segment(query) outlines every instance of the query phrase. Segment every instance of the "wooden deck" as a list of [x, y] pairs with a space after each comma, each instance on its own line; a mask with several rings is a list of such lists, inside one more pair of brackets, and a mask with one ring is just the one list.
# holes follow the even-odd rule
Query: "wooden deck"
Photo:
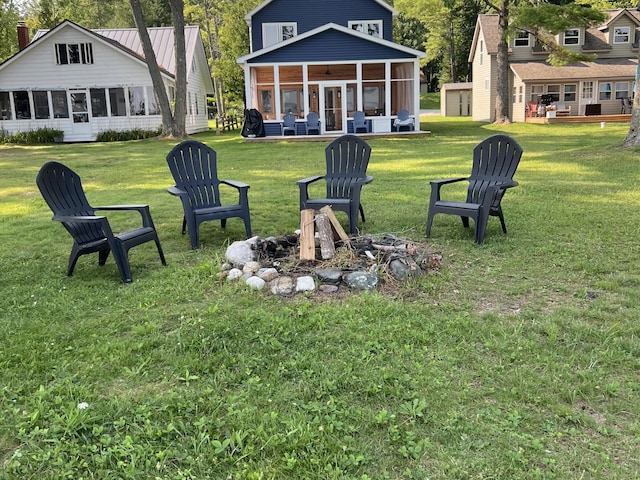
[[540, 117], [530, 117], [526, 118], [526, 123], [550, 124], [571, 123], [593, 123], [608, 122], [612, 123], [619, 122], [629, 122], [631, 118], [631, 114], [616, 114], [612, 115], [601, 115], [579, 116], [558, 116], [554, 118]]
[[[345, 134], [341, 133], [339, 134], [307, 135], [272, 136], [249, 138], [244, 138], [248, 142], [255, 143], [278, 142], [286, 141], [289, 142], [318, 142], [331, 141]], [[430, 136], [432, 132], [419, 130], [420, 131], [405, 131], [395, 132], [373, 133], [358, 133], [357, 135], [363, 139], [378, 138], [396, 138], [419, 137]]]

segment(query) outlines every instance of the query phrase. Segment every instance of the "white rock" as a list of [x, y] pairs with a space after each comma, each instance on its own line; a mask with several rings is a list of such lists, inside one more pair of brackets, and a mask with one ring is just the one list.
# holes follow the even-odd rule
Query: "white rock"
[[259, 277], [255, 276], [251, 276], [246, 280], [246, 284], [250, 287], [255, 290], [262, 290], [264, 287], [266, 283], [264, 280]]
[[228, 261], [235, 266], [244, 266], [248, 262], [255, 260], [255, 252], [247, 241], [235, 241], [227, 248], [225, 256]]
[[297, 279], [296, 286], [296, 291], [300, 292], [301, 291], [312, 291], [316, 289], [314, 277], [308, 276], [302, 276]]
[[230, 280], [236, 280], [242, 277], [243, 273], [240, 269], [236, 268], [233, 268], [227, 272], [227, 279]]
[[248, 261], [250, 262], [246, 262], [243, 268], [243, 272], [253, 274], [257, 272], [260, 268], [260, 266], [259, 262], [255, 261]]

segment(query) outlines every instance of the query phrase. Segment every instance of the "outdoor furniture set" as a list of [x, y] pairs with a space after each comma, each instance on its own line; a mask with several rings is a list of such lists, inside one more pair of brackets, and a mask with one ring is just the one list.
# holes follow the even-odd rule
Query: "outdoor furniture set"
[[[43, 165], [36, 178], [37, 186], [54, 214], [52, 219], [61, 223], [74, 239], [66, 275], [71, 276], [78, 258], [82, 255], [98, 252], [101, 267], [112, 252], [123, 282], [132, 282], [132, 277], [128, 257], [129, 248], [154, 240], [162, 265], [167, 264], [147, 205], [128, 205], [93, 207], [88, 202], [78, 175], [60, 162], [50, 161]], [[455, 178], [430, 181], [431, 193], [425, 234], [429, 238], [434, 215], [440, 213], [460, 216], [464, 227], [469, 228], [469, 218], [474, 219], [476, 243], [482, 244], [489, 216], [498, 216], [505, 234], [506, 228], [501, 206], [501, 201], [507, 189], [518, 185], [513, 176], [522, 155], [522, 148], [511, 137], [497, 134], [487, 138], [474, 148], [472, 169], [470, 177]], [[176, 184], [168, 189], [169, 193], [180, 198], [183, 210], [182, 234], [188, 232], [193, 250], [199, 247], [199, 227], [204, 221], [220, 220], [223, 229], [228, 218], [239, 218], [243, 220], [247, 238], [251, 237], [251, 228], [248, 195], [249, 185], [236, 181], [219, 179], [217, 173], [217, 156], [214, 150], [198, 141], [188, 140], [175, 146], [167, 156], [168, 165]], [[354, 135], [344, 135], [331, 142], [325, 149], [326, 173], [298, 180], [300, 210], [312, 209], [318, 210], [326, 206], [347, 213], [350, 235], [357, 234], [358, 213], [365, 222], [364, 212], [360, 199], [362, 187], [374, 180], [366, 172], [372, 148], [362, 139]], [[117, 210], [136, 211], [141, 215], [142, 223], [140, 228], [114, 235], [107, 217], [96, 212]], [[442, 201], [441, 189], [445, 185], [464, 181], [469, 183], [465, 202]], [[234, 204], [221, 204], [220, 185], [232, 187], [238, 191], [238, 201]], [[323, 198], [309, 197], [309, 185], [324, 180], [327, 194]]]

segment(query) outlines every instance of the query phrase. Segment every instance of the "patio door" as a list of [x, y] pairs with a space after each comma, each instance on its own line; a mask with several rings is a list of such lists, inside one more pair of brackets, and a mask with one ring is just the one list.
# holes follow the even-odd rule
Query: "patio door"
[[77, 139], [79, 140], [91, 140], [91, 130], [88, 106], [88, 95], [86, 90], [70, 90], [69, 95], [71, 108], [73, 127], [73, 132], [74, 136], [82, 136]]
[[320, 106], [322, 122], [322, 129], [323, 133], [346, 133], [346, 119], [344, 105], [344, 85], [340, 84], [326, 84], [321, 87]]
[[596, 98], [595, 88], [596, 86], [594, 81], [580, 81], [580, 98], [578, 108], [579, 115], [585, 115], [585, 106], [589, 104], [597, 103]]

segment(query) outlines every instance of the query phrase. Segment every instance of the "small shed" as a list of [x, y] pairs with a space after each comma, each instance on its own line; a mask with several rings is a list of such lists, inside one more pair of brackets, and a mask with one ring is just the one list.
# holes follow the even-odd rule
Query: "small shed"
[[472, 108], [472, 82], [460, 82], [456, 83], [446, 83], [442, 85], [440, 98], [442, 115], [451, 117], [462, 116], [471, 116]]

